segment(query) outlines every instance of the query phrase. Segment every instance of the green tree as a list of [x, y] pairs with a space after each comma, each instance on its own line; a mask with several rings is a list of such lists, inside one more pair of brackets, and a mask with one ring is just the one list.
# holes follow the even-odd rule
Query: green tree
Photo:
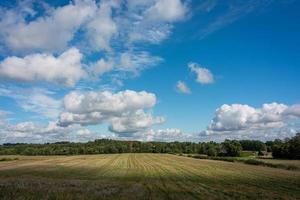
[[222, 144], [222, 149], [225, 156], [229, 156], [234, 157], [240, 156], [241, 150], [242, 152], [242, 147], [240, 143], [238, 142], [240, 141], [234, 140], [225, 140]]

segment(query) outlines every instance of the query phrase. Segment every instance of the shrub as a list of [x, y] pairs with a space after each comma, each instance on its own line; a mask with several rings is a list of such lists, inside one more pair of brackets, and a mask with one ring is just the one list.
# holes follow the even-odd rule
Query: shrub
[[266, 163], [265, 162], [253, 159], [249, 159], [244, 161], [245, 164], [258, 165], [265, 165]]
[[0, 161], [11, 161], [18, 160], [18, 158], [0, 158]]

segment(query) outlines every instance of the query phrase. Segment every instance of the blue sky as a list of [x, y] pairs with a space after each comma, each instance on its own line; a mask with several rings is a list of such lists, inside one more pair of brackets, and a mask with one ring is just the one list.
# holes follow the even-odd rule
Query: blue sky
[[72, 1], [1, 1], [0, 6], [0, 143], [9, 142], [48, 142], [63, 140], [85, 141], [103, 137], [119, 139], [153, 140], [171, 141], [176, 140], [199, 141], [233, 139], [255, 139], [266, 140], [289, 137], [299, 131], [300, 105], [299, 99], [300, 51], [300, 3], [296, 1], [257, 0], [240, 2], [234, 1], [150, 0], [141, 2], [136, 0], [112, 1], [77, 0]]

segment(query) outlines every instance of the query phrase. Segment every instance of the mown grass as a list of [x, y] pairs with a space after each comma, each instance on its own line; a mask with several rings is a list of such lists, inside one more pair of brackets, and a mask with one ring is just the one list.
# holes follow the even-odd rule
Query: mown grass
[[244, 164], [210, 160], [202, 160], [166, 154], [117, 154], [109, 155], [74, 156], [22, 157], [13, 162], [0, 162], [0, 199], [181, 199], [300, 199], [300, 172]]
[[267, 167], [284, 169], [289, 170], [296, 170], [300, 171], [300, 161], [298, 160], [286, 160], [266, 159], [260, 159], [252, 156], [246, 157], [221, 157], [215, 156], [217, 157], [212, 157], [205, 155], [201, 155], [193, 154], [195, 155], [190, 154], [184, 155], [183, 154], [180, 156], [185, 156], [197, 159], [203, 159], [216, 160], [230, 162], [240, 162], [245, 164], [254, 165], [264, 166]]

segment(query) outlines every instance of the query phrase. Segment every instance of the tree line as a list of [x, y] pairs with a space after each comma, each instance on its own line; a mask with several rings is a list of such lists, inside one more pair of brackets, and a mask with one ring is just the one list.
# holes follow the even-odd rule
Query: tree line
[[255, 151], [260, 153], [268, 151], [273, 152], [273, 156], [277, 158], [288, 158], [299, 159], [300, 151], [300, 134], [298, 134], [294, 137], [283, 141], [279, 140], [271, 141], [265, 143], [257, 140], [226, 140], [222, 143], [210, 142], [201, 142], [197, 143], [193, 142], [151, 142], [129, 141], [125, 141], [106, 139], [99, 139], [85, 143], [62, 142], [39, 144], [35, 144], [15, 143], [17, 144], [7, 143], [0, 146], [0, 155], [70, 155], [93, 154], [128, 153], [172, 153], [181, 154], [179, 153], [188, 154], [204, 154], [210, 156], [232, 156], [230, 157], [240, 156], [242, 151]]

